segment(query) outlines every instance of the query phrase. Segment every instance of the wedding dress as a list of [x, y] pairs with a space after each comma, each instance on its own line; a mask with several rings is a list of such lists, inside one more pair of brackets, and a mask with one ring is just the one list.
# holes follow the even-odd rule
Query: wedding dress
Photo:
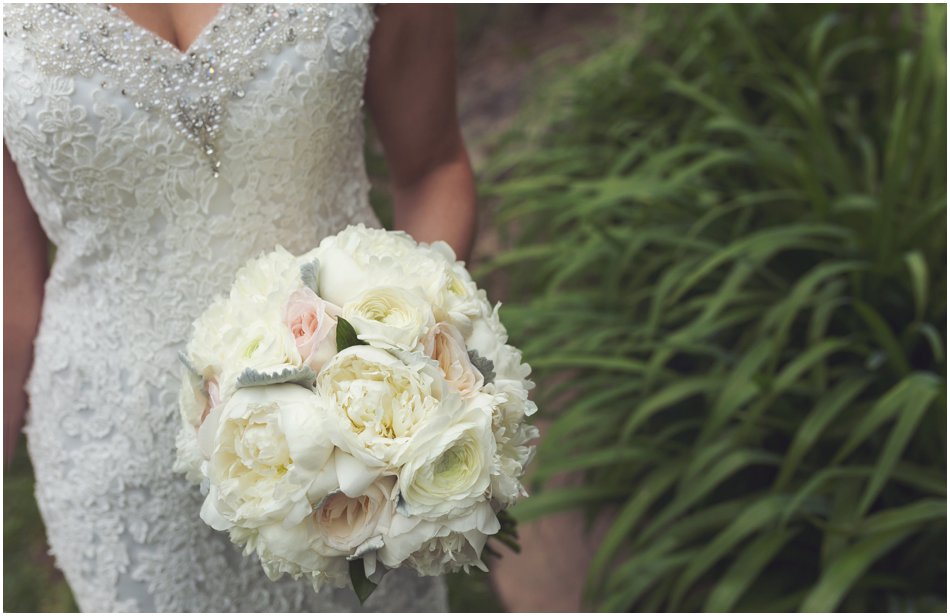
[[108, 5], [4, 5], [4, 139], [45, 232], [58, 249], [46, 289], [32, 372], [27, 387], [31, 402], [25, 430], [36, 477], [36, 495], [52, 551], [83, 611], [445, 611], [445, 582], [402, 570], [389, 573], [362, 609], [350, 588], [315, 592], [306, 580], [267, 580], [256, 557], [244, 557], [225, 534], [213, 531], [198, 518], [202, 494], [172, 469], [178, 425], [179, 352], [189, 336], [191, 321], [220, 293], [227, 291], [240, 264], [279, 245], [300, 254], [352, 222], [379, 226], [370, 208], [363, 156], [362, 92], [375, 14], [368, 5], [225, 5], [185, 53]]

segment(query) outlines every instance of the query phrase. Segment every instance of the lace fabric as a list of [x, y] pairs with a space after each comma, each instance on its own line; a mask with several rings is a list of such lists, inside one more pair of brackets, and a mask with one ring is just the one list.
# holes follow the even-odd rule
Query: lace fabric
[[[362, 93], [374, 15], [369, 5], [233, 6], [273, 20], [271, 37], [239, 49], [254, 70], [229, 72], [213, 141], [219, 174], [216, 178], [202, 139], [191, 138], [185, 120], [202, 117], [200, 83], [183, 80], [178, 84], [189, 115], [145, 103], [134, 82], [141, 78], [151, 34], [100, 5], [70, 5], [68, 19], [56, 5], [4, 5], [4, 139], [46, 233], [58, 250], [48, 282], [28, 390], [31, 402], [25, 430], [36, 476], [36, 495], [53, 553], [83, 611], [445, 611], [444, 581], [405, 571], [391, 572], [362, 609], [350, 589], [314, 592], [306, 580], [267, 580], [256, 558], [244, 558], [224, 533], [216, 533], [199, 519], [201, 493], [172, 470], [177, 429], [178, 351], [185, 345], [192, 321], [216, 294], [226, 292], [239, 265], [278, 244], [298, 254], [351, 223], [378, 224], [368, 204], [369, 186], [364, 168]], [[223, 13], [190, 51], [228, 56], [222, 46], [261, 35], [259, 19], [230, 19]], [[97, 48], [111, 52], [111, 65], [88, 65]], [[289, 18], [320, 25], [287, 35]], [[166, 48], [159, 57], [173, 67], [180, 61]]]

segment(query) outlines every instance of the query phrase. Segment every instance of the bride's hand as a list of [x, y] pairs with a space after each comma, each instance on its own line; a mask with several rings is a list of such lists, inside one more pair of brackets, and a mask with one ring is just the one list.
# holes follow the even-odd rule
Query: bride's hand
[[444, 240], [452, 246], [459, 259], [467, 260], [471, 249], [475, 226], [475, 193], [473, 173], [459, 125], [456, 107], [455, 7], [442, 5], [388, 5], [377, 8], [378, 19], [371, 41], [365, 89], [365, 99], [388, 163], [393, 190], [395, 227], [406, 231], [418, 241]]

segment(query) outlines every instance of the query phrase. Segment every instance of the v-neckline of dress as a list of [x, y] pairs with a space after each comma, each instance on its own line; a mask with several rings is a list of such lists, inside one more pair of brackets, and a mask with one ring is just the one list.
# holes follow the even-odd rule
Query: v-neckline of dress
[[169, 49], [179, 60], [187, 57], [199, 47], [212, 29], [220, 22], [227, 11], [228, 3], [221, 3], [214, 15], [199, 32], [198, 34], [184, 50], [135, 20], [121, 7], [112, 4], [104, 3], [102, 5], [108, 13], [123, 23], [139, 30], [163, 43], [162, 47]]
[[246, 96], [245, 88], [271, 64], [262, 54], [269, 52], [276, 54], [302, 40], [315, 40], [326, 36], [328, 27], [337, 13], [336, 5], [256, 4], [224, 4], [185, 51], [137, 23], [118, 7], [101, 4], [44, 4], [10, 8], [10, 29], [5, 21], [4, 35], [22, 37], [38, 57], [40, 71], [69, 75], [77, 74], [97, 80], [102, 88], [113, 90], [129, 101], [135, 109], [163, 116], [186, 139], [198, 148], [214, 176], [218, 176], [221, 163], [217, 139], [226, 118], [228, 104]]

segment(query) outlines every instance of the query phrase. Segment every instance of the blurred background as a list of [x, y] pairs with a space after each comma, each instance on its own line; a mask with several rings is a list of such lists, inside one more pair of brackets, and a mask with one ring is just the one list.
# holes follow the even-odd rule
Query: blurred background
[[[451, 606], [455, 611], [946, 611], [946, 279], [946, 105], [946, 5], [463, 5], [458, 7], [459, 114], [479, 183], [479, 239], [470, 265], [500, 310], [512, 340], [533, 367], [542, 439], [529, 481], [533, 495], [513, 510], [520, 523], [521, 554], [491, 542], [493, 575], [450, 576]], [[48, 557], [43, 526], [36, 511], [30, 467], [23, 444], [4, 482], [4, 610], [9, 611], [75, 611], [70, 592]], [[381, 220], [390, 220], [384, 159], [368, 125], [367, 163]]]

